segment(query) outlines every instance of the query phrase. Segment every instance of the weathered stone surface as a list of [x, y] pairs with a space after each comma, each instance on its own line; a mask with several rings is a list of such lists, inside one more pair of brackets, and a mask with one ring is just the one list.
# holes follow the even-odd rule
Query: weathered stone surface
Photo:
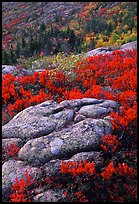
[[119, 48], [122, 50], [128, 50], [137, 49], [137, 41], [132, 41], [134, 42], [131, 42], [124, 44]]
[[[49, 177], [53, 176], [58, 175], [60, 174], [61, 160], [59, 159], [53, 159], [50, 161], [45, 163], [43, 167], [45, 172], [45, 174], [47, 177], [51, 176]], [[65, 161], [67, 160], [62, 159]]]
[[[56, 103], [56, 102], [50, 100], [46, 101], [42, 103], [35, 106], [33, 106], [29, 107], [24, 110], [20, 112], [14, 117], [14, 118], [16, 122], [18, 117], [18, 122], [21, 122], [23, 118], [22, 118], [23, 116], [25, 120], [26, 119], [31, 115], [33, 116], [35, 115], [39, 115], [41, 118], [41, 116], [45, 116], [49, 117], [50, 115], [58, 112], [62, 110], [63, 110], [63, 106], [60, 106], [62, 105]], [[13, 123], [14, 119], [13, 121], [13, 118], [11, 123]]]
[[16, 178], [19, 180], [23, 178], [25, 178], [26, 172], [26, 170], [28, 170], [28, 174], [34, 178], [36, 178], [36, 183], [38, 178], [41, 178], [42, 174], [39, 168], [33, 167], [30, 166], [21, 161], [12, 160], [8, 160], [10, 161], [5, 162], [2, 167], [2, 190], [5, 197], [7, 197], [9, 194], [10, 188], [13, 183], [14, 183]]
[[23, 160], [27, 161], [33, 165], [41, 165], [52, 159], [63, 158], [68, 158], [76, 153], [88, 150], [97, 150], [99, 147], [99, 143], [102, 136], [111, 132], [111, 125], [109, 122], [102, 119], [101, 120], [95, 119], [86, 119], [78, 123], [74, 124], [68, 128], [60, 131], [51, 133], [47, 136], [45, 136], [30, 140], [20, 149], [19, 154], [18, 154], [20, 159]]
[[26, 141], [27, 141], [32, 138], [39, 137], [43, 135], [47, 135], [48, 134], [54, 130], [63, 127], [71, 121], [72, 121], [74, 116], [74, 112], [73, 110], [69, 110], [59, 111], [63, 109], [63, 107], [62, 106], [57, 104], [58, 103], [51, 103], [51, 100], [50, 103], [45, 103], [45, 102], [40, 106], [31, 107], [24, 110], [17, 114], [10, 122], [3, 126], [3, 138], [10, 138], [15, 137], [20, 138]]
[[96, 56], [100, 54], [104, 55], [105, 54], [112, 53], [112, 49], [109, 47], [104, 48], [106, 47], [99, 47], [101, 48], [97, 48], [93, 50], [87, 52], [86, 55], [87, 57], [92, 56]]
[[108, 115], [109, 113], [117, 109], [117, 111], [119, 107], [118, 103], [114, 102], [116, 101], [109, 100], [105, 100], [105, 101], [99, 104], [91, 105], [84, 106], [80, 109], [78, 113], [87, 117], [95, 117], [100, 118], [100, 117]]
[[[111, 47], [110, 47], [99, 47], [101, 48], [97, 48], [87, 52], [86, 55], [86, 57], [92, 56], [96, 56], [102, 54], [100, 55], [111, 54], [114, 50], [113, 51]], [[137, 41], [135, 41], [128, 43], [124, 44], [120, 47], [115, 50], [120, 50], [124, 51], [128, 50], [137, 49]]]
[[54, 189], [50, 190], [52, 189], [48, 190], [35, 196], [34, 196], [33, 200], [36, 202], [58, 202], [62, 201], [64, 197], [63, 192], [63, 190], [52, 190]]
[[103, 115], [108, 115], [110, 112], [110, 110], [103, 107], [98, 106], [94, 105], [90, 105], [82, 107], [79, 111], [79, 113], [86, 116], [87, 117], [101, 117]]
[[103, 103], [99, 104], [100, 107], [111, 108], [115, 110], [119, 108], [119, 104], [116, 102], [112, 100], [105, 100]]
[[[93, 98], [82, 98], [84, 99], [68, 100], [59, 103], [49, 100], [35, 106], [32, 106], [18, 113], [15, 117], [2, 127], [2, 137], [3, 135], [2, 143], [3, 147], [12, 144], [16, 144], [20, 149], [18, 157], [14, 158], [9, 157], [3, 158], [2, 173], [2, 193], [5, 198], [8, 198], [11, 186], [17, 176], [19, 180], [25, 177], [25, 170], [27, 169], [30, 175], [38, 179], [42, 177], [41, 167], [43, 166], [47, 176], [60, 175], [60, 167], [63, 159], [65, 162], [72, 161], [76, 161], [76, 162], [85, 160], [96, 163], [94, 168], [103, 169], [105, 165], [103, 157], [101, 155], [101, 149], [100, 145], [101, 139], [104, 135], [111, 133], [111, 119], [109, 114], [113, 111], [118, 112], [121, 107], [117, 102], [110, 100], [100, 100]], [[41, 190], [37, 189], [37, 182], [34, 189], [38, 195], [34, 196], [34, 202], [58, 202], [63, 199], [62, 194], [63, 188], [59, 191], [52, 190], [45, 188]], [[123, 45], [119, 48], [124, 51], [136, 48], [137, 41]], [[100, 48], [93, 50], [92, 55], [111, 53], [109, 48]], [[120, 151], [114, 155], [113, 160], [119, 158], [126, 163], [128, 158], [124, 157], [124, 152]], [[102, 87], [106, 91], [110, 91], [111, 93], [118, 92], [118, 90], [112, 90], [111, 87]], [[133, 155], [132, 161], [136, 164], [137, 156]], [[11, 71], [15, 70], [12, 67]], [[90, 56], [89, 52], [88, 56]]]
[[[10, 187], [16, 176], [17, 178], [23, 178], [25, 169], [28, 169], [31, 174], [35, 177], [35, 172], [39, 174], [38, 178], [40, 178], [41, 172], [41, 168], [43, 165], [47, 176], [56, 175], [60, 174], [61, 161], [81, 161], [85, 160], [90, 161], [94, 161], [96, 168], [101, 168], [105, 164], [100, 152], [101, 150], [100, 144], [102, 136], [111, 133], [111, 120], [109, 114], [112, 111], [119, 111], [119, 104], [111, 100], [100, 100], [92, 98], [82, 98], [84, 99], [68, 100], [59, 103], [49, 100], [35, 106], [32, 106], [20, 112], [15, 116], [6, 124], [2, 127], [3, 145], [7, 145], [15, 142], [20, 149], [16, 158], [11, 158], [7, 157], [8, 161], [3, 160], [4, 164], [3, 165], [3, 195], [8, 195]], [[40, 202], [51, 201], [46, 190], [50, 190], [45, 188], [43, 191], [38, 191], [38, 197], [34, 198]], [[101, 119], [98, 114], [101, 113]], [[56, 200], [55, 195], [53, 200]]]
[[71, 108], [78, 107], [91, 104], [98, 104], [103, 102], [105, 100], [100, 100], [92, 98], [84, 98], [82, 99], [68, 100], [62, 101], [60, 104], [64, 106], [66, 109], [66, 107]]
[[15, 68], [15, 66], [6, 65], [2, 65], [2, 73], [4, 74], [8, 73], [12, 73]]
[[23, 143], [23, 141], [21, 139], [17, 138], [11, 138], [7, 139], [2, 139], [2, 145], [3, 149], [5, 146], [9, 146], [10, 144], [14, 144], [19, 147], [22, 147]]
[[[117, 103], [113, 101], [107, 100], [89, 99], [84, 98], [84, 99], [69, 100], [61, 102], [60, 104], [55, 103], [57, 102], [50, 101], [42, 102], [44, 103], [34, 106], [32, 106], [22, 111], [16, 115], [13, 119], [3, 126], [2, 130], [3, 138], [15, 138], [15, 134], [17, 139], [18, 138], [19, 138], [26, 142], [27, 141], [33, 138], [36, 138], [51, 133], [52, 131], [60, 129], [68, 125], [72, 122], [74, 121], [75, 112], [77, 112], [81, 115], [85, 115], [87, 117], [99, 117], [98, 115], [99, 113], [102, 117], [103, 114], [108, 114], [112, 111], [117, 107]], [[75, 107], [79, 107], [78, 108], [77, 110], [71, 110]], [[93, 105], [88, 105], [90, 104], [95, 104]], [[110, 107], [112, 108], [114, 109], [110, 109]]]
[[78, 113], [75, 117], [74, 120], [75, 123], [79, 122], [85, 119], [86, 117], [85, 116]]
[[7, 73], [20, 76], [22, 75], [26, 75], [25, 76], [33, 74], [33, 72], [29, 70], [22, 68], [18, 68], [14, 66], [6, 65], [2, 65], [2, 74], [9, 74]]
[[73, 121], [74, 115], [74, 111], [72, 110], [64, 110], [66, 111], [62, 111], [58, 113], [54, 114], [49, 117], [51, 120], [52, 118], [54, 122], [55, 120], [56, 126], [55, 130], [57, 130], [66, 126], [67, 125], [72, 121]]
[[[48, 117], [43, 117], [45, 116], [39, 117], [41, 116], [37, 115], [30, 117], [25, 114], [25, 118], [23, 115], [22, 118], [23, 119], [20, 123], [17, 118], [17, 123], [8, 124], [8, 122], [3, 128], [3, 138], [14, 138], [16, 134], [17, 139], [18, 138], [20, 138], [26, 141], [27, 141], [32, 138], [39, 137], [40, 135], [44, 135], [48, 134], [54, 130], [56, 126], [56, 124], [53, 120]], [[9, 121], [12, 122], [12, 121], [13, 120]], [[27, 118], [27, 122], [26, 120]]]

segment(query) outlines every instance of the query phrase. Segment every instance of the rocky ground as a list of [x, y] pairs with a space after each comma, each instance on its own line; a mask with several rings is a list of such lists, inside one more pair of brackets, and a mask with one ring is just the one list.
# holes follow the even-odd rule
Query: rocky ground
[[[46, 101], [38, 105], [29, 107], [19, 113], [15, 116], [6, 124], [2, 128], [2, 146], [3, 150], [2, 173], [2, 192], [4, 199], [8, 199], [10, 193], [10, 189], [16, 178], [20, 179], [24, 178], [26, 169], [28, 170], [29, 174], [36, 179], [33, 189], [36, 194], [34, 197], [34, 202], [58, 202], [59, 199], [62, 199], [64, 188], [57, 191], [48, 188], [38, 189], [37, 182], [42, 176], [41, 168], [43, 167], [46, 172], [46, 176], [58, 175], [62, 160], [66, 161], [81, 161], [86, 160], [95, 162], [95, 167], [101, 170], [106, 166], [100, 145], [102, 137], [112, 132], [112, 127], [110, 117], [110, 112], [118, 112], [120, 109], [120, 104], [111, 100], [100, 100], [93, 98], [82, 98], [84, 99], [68, 100], [59, 103], [52, 101]], [[15, 144], [19, 149], [18, 156], [11, 156], [4, 152], [4, 147], [11, 144]], [[132, 42], [121, 46], [121, 49], [131, 49], [136, 48], [136, 42]], [[116, 153], [118, 154], [122, 161], [123, 151]], [[98, 49], [94, 49], [92, 55], [98, 54]], [[99, 54], [105, 54], [100, 52], [105, 50], [103, 49], [99, 50]], [[113, 155], [113, 160], [117, 158], [118, 156]], [[133, 155], [132, 162], [137, 158]], [[14, 69], [11, 66], [12, 74]], [[86, 53], [88, 57], [91, 53]], [[111, 50], [107, 49], [106, 52]]]
[[83, 7], [82, 2], [3, 2], [2, 5], [3, 20], [3, 24], [6, 24], [13, 20], [17, 19], [17, 15], [21, 17], [22, 16], [26, 15], [31, 21], [29, 20], [24, 21], [24, 20], [18, 24], [19, 28], [18, 32], [20, 32], [20, 28], [22, 28], [35, 23], [36, 21], [40, 23], [44, 22], [47, 24], [50, 20], [54, 20], [54, 19], [56, 15], [61, 16], [68, 19], [75, 13], [77, 13]]
[[[3, 182], [2, 186], [4, 195], [9, 195], [9, 190], [16, 177], [20, 179], [25, 177], [25, 169], [28, 169], [30, 175], [40, 178], [41, 174], [40, 168], [44, 165], [47, 176], [58, 174], [61, 163], [61, 160], [68, 161], [77, 161], [86, 159], [94, 161], [96, 166], [100, 168], [104, 167], [104, 160], [101, 156], [100, 143], [102, 136], [111, 133], [111, 126], [109, 114], [110, 112], [119, 110], [119, 104], [110, 100], [99, 100], [91, 98], [85, 98], [81, 99], [64, 101], [59, 104], [53, 101], [47, 101], [35, 106], [32, 106], [20, 112], [9, 122], [3, 126], [2, 131], [3, 136], [2, 143], [3, 147], [14, 143], [19, 147], [18, 158], [11, 157], [7, 155], [3, 155], [3, 165], [2, 170]], [[34, 197], [35, 201], [39, 201], [40, 197], [38, 192], [38, 196]], [[46, 195], [49, 190], [43, 192], [42, 196]], [[48, 201], [48, 197], [46, 196], [44, 201]]]

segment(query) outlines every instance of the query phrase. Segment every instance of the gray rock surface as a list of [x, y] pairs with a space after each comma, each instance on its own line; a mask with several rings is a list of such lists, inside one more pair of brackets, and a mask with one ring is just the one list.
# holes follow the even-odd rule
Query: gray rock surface
[[109, 108], [107, 109], [103, 107], [101, 107], [97, 105], [87, 105], [89, 106], [85, 106], [80, 109], [79, 113], [86, 116], [87, 117], [101, 117], [103, 115], [111, 113], [110, 112]]
[[[74, 156], [67, 160], [64, 160], [64, 162], [74, 161], [79, 162], [79, 161], [82, 162], [85, 160], [88, 162], [90, 161], [91, 163], [93, 160], [95, 164], [95, 168], [101, 168], [104, 164], [104, 160], [102, 157], [100, 152], [90, 151], [92, 152], [83, 152], [75, 154]], [[63, 201], [64, 197], [65, 197], [63, 193], [63, 192], [67, 190], [63, 189], [61, 189], [57, 190], [53, 189], [49, 189], [45, 191], [40, 193], [36, 196], [34, 196], [33, 201], [36, 202], [56, 202]], [[52, 160], [44, 165], [44, 170], [46, 171], [46, 175], [47, 177], [52, 176], [58, 176], [59, 174], [61, 164], [61, 160], [57, 159], [56, 160]], [[40, 190], [41, 189], [37, 190], [40, 191]]]
[[100, 142], [100, 140], [102, 136], [111, 132], [111, 125], [109, 122], [102, 119], [98, 120], [99, 119], [89, 119], [89, 118], [77, 123], [70, 126], [70, 127], [60, 131], [51, 133], [47, 136], [45, 136], [30, 140], [21, 148], [18, 155], [21, 160], [27, 161], [33, 165], [35, 166], [40, 165], [42, 165], [52, 159], [57, 159], [68, 158], [76, 153], [84, 151], [95, 150], [93, 151], [98, 150]]
[[35, 196], [34, 195], [34, 199], [33, 197], [34, 202], [58, 202], [62, 201], [64, 197], [63, 192], [63, 190], [48, 190]]
[[133, 41], [135, 42], [130, 42], [122, 45], [120, 48], [122, 50], [128, 50], [137, 49], [137, 41]]
[[36, 183], [39, 178], [41, 178], [42, 174], [39, 168], [33, 167], [30, 166], [26, 164], [22, 161], [18, 160], [19, 161], [14, 160], [10, 160], [6, 162], [5, 162], [2, 167], [2, 192], [6, 198], [9, 194], [10, 188], [15, 181], [16, 177], [19, 180], [23, 178], [25, 179], [26, 171], [27, 169], [29, 176], [33, 176], [31, 177], [36, 178]]
[[106, 47], [99, 47], [101, 48], [97, 48], [93, 50], [87, 52], [86, 55], [87, 57], [92, 56], [96, 56], [102, 54], [102, 55], [110, 53], [112, 53], [112, 49], [109, 47], [104, 48]]
[[22, 147], [23, 143], [23, 141], [21, 139], [17, 138], [11, 138], [7, 139], [2, 139], [2, 145], [3, 149], [5, 146], [9, 146], [10, 144], [14, 144], [19, 147]]
[[33, 72], [29, 70], [22, 68], [17, 68], [16, 66], [6, 65], [2, 65], [2, 74], [8, 74], [9, 73], [10, 74], [17, 75], [21, 76], [19, 75], [25, 75], [25, 76], [33, 74]]
[[23, 141], [28, 141], [29, 139], [39, 137], [50, 133], [54, 130], [63, 127], [71, 121], [72, 121], [74, 115], [74, 111], [72, 110], [63, 110], [62, 112], [63, 107], [55, 102], [54, 102], [48, 101], [50, 102], [45, 102], [40, 105], [38, 105], [34, 107], [33, 106], [26, 109], [17, 114], [10, 122], [3, 126], [3, 138], [12, 138], [16, 136], [16, 137], [25, 140]]
[[[92, 98], [82, 98], [84, 99], [68, 100], [59, 103], [49, 100], [37, 105], [27, 108], [20, 112], [15, 116], [6, 124], [2, 128], [2, 137], [3, 135], [2, 143], [5, 145], [16, 143], [20, 149], [16, 159], [7, 157], [9, 159], [2, 161], [4, 162], [2, 167], [3, 177], [2, 185], [4, 194], [8, 195], [10, 187], [14, 181], [16, 177], [21, 178], [25, 175], [25, 169], [29, 170], [30, 174], [36, 177], [35, 173], [37, 173], [39, 179], [41, 175], [41, 167], [43, 166], [48, 176], [59, 174], [62, 159], [63, 161], [81, 161], [85, 160], [95, 162], [95, 166], [99, 168], [105, 164], [100, 152], [100, 144], [102, 136], [111, 133], [111, 123], [109, 115], [110, 112], [119, 110], [119, 104], [111, 100], [100, 100]], [[38, 190], [38, 198], [36, 194], [35, 199], [41, 202], [50, 201], [50, 198], [47, 191], [42, 192]], [[53, 200], [56, 200], [54, 191], [54, 196]]]
[[15, 67], [15, 66], [6, 65], [2, 65], [2, 71], [5, 73], [12, 73], [14, 71]]
[[[113, 51], [111, 47], [110, 47], [99, 47], [101, 48], [97, 48], [87, 52], [86, 55], [86, 57], [92, 56], [96, 56], [102, 54], [100, 55], [111, 54], [114, 50]], [[116, 49], [119, 50], [125, 51], [128, 50], [137, 49], [137, 41], [132, 41], [134, 42], [131, 42], [124, 44], [118, 48]]]
[[92, 98], [85, 98], [81, 99], [69, 100], [62, 101], [60, 104], [64, 105], [65, 109], [66, 107], [71, 108], [78, 107], [86, 105], [97, 104], [98, 104], [104, 101], [105, 100], [100, 100]]

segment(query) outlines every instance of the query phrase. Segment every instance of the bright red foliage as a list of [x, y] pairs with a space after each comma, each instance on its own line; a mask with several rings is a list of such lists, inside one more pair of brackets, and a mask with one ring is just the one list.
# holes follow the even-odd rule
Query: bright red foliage
[[109, 162], [111, 163], [105, 168], [104, 172], [101, 173], [101, 175], [104, 180], [108, 180], [112, 175], [117, 173], [114, 167], [113, 162]]
[[11, 156], [16, 156], [17, 154], [20, 149], [16, 144], [11, 144], [7, 146], [4, 146], [4, 152]]
[[90, 163], [91, 162], [86, 162], [86, 160], [82, 161], [84, 162], [75, 163], [77, 162], [71, 162], [73, 161], [66, 162], [62, 161], [61, 169], [60, 172], [63, 173], [70, 173], [74, 175], [72, 176], [75, 176], [79, 174], [83, 174], [86, 173], [90, 174], [94, 174], [95, 172], [94, 162]]
[[111, 136], [113, 135], [109, 134], [102, 137], [102, 142], [101, 146], [103, 150], [112, 152], [112, 153], [117, 149], [118, 143], [118, 139], [117, 141], [116, 136]]
[[[47, 97], [47, 99], [52, 99], [60, 101], [67, 99], [73, 99], [87, 97], [91, 97], [101, 99], [111, 99], [119, 102], [122, 106], [121, 113], [111, 113], [111, 117], [114, 118], [113, 124], [117, 129], [120, 125], [127, 126], [131, 122], [136, 121], [136, 96], [137, 78], [136, 55], [136, 50], [124, 52], [122, 51], [116, 51], [112, 54], [103, 56], [99, 55], [97, 56], [89, 57], [83, 62], [79, 62], [74, 70], [75, 75], [73, 79], [69, 80], [61, 71], [52, 72], [48, 70], [41, 73], [36, 72], [31, 76], [14, 77], [10, 74], [3, 75], [2, 89], [2, 93], [3, 105], [8, 106], [9, 113], [12, 115], [27, 107], [45, 101]], [[109, 91], [107, 91], [102, 87], [109, 87]], [[115, 123], [117, 121], [119, 125]]]
[[19, 181], [17, 177], [14, 184], [13, 182], [13, 184], [11, 190], [12, 192], [9, 197], [10, 197], [12, 202], [31, 202], [30, 195], [28, 189], [29, 186], [33, 184], [34, 184], [34, 183], [36, 179], [32, 179], [32, 176], [29, 176], [28, 172], [26, 169], [25, 180], [24, 178]]
[[128, 175], [132, 177], [135, 177], [136, 175], [136, 170], [130, 167], [128, 167], [128, 165], [124, 163], [120, 164], [119, 162], [118, 165], [117, 171], [119, 174], [120, 175]]

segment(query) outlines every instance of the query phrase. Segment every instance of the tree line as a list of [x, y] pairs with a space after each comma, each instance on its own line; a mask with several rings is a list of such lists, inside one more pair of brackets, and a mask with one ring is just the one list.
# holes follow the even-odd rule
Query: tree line
[[15, 50], [12, 49], [12, 47], [9, 51], [3, 50], [2, 53], [2, 64], [15, 64], [18, 58], [22, 56], [26, 57], [25, 58], [34, 56], [35, 55], [39, 55], [39, 53], [43, 50], [46, 55], [51, 55], [56, 54], [59, 52], [81, 52], [82, 47], [81, 49], [80, 45], [82, 40], [78, 37], [75, 34], [74, 30], [73, 30], [68, 27], [64, 31], [60, 30], [55, 26], [51, 26], [50, 30], [46, 31], [46, 24], [42, 23], [39, 28], [37, 32], [36, 33], [33, 29], [28, 33], [24, 28], [22, 31], [21, 38], [17, 40]]

